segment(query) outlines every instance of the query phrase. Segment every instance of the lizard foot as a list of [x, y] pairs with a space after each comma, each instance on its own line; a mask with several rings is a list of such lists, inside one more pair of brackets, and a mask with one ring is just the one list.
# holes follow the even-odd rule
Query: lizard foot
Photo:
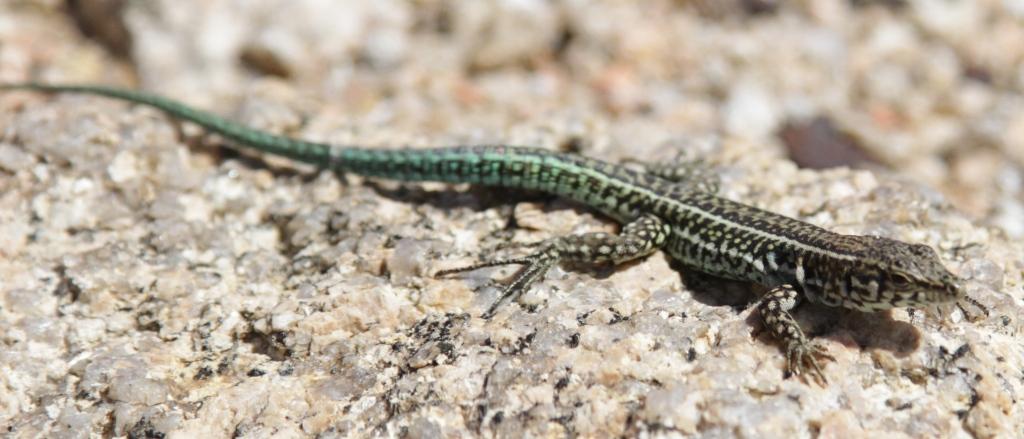
[[787, 363], [787, 371], [791, 374], [797, 376], [809, 377], [822, 386], [827, 385], [828, 381], [823, 373], [818, 361], [820, 359], [830, 361], [836, 360], [822, 345], [816, 342], [803, 342], [789, 345], [786, 351]]

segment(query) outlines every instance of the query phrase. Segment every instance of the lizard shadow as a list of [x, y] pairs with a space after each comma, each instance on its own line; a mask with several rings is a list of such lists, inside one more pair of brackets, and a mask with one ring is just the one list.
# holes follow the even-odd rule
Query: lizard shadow
[[[879, 312], [871, 313], [832, 307], [804, 300], [792, 314], [811, 339], [821, 337], [828, 338], [848, 346], [854, 345], [861, 349], [879, 349], [891, 352], [898, 357], [905, 357], [919, 348], [922, 342], [920, 330], [910, 323], [893, 319], [891, 312]], [[692, 293], [694, 300], [709, 306], [729, 306], [740, 312], [756, 306], [761, 297], [768, 289], [760, 285], [720, 278], [673, 264], [673, 268], [682, 273], [687, 287]], [[759, 312], [755, 309], [748, 314], [744, 321], [753, 329], [753, 336], [762, 342], [778, 345], [778, 341], [765, 329]]]
[[176, 127], [178, 134], [178, 138], [186, 145], [193, 154], [206, 155], [212, 158], [215, 163], [222, 165], [227, 162], [237, 162], [238, 166], [248, 169], [256, 170], [263, 169], [270, 171], [277, 178], [297, 178], [304, 182], [314, 181], [318, 177], [319, 172], [310, 172], [302, 169], [302, 167], [313, 168], [312, 165], [302, 164], [278, 164], [257, 152], [235, 146], [231, 143], [220, 140], [211, 140], [211, 138], [217, 139], [217, 136], [204, 132], [197, 135], [190, 135], [185, 133], [180, 123]]
[[[359, 186], [367, 187], [379, 195], [392, 201], [413, 204], [429, 205], [443, 209], [467, 208], [476, 211], [480, 211], [503, 205], [529, 200], [540, 200], [557, 197], [534, 191], [505, 189], [471, 186], [466, 190], [459, 190], [449, 187], [439, 190], [424, 189], [421, 182], [407, 183], [384, 179], [366, 178]], [[345, 172], [320, 169], [311, 165], [278, 164], [255, 152], [237, 148], [223, 143], [209, 142], [206, 134], [191, 137], [181, 133], [179, 135], [191, 149], [210, 155], [218, 162], [235, 161], [245, 168], [270, 170], [276, 177], [296, 178], [306, 184], [319, 178], [323, 172], [329, 172], [344, 186], [350, 185]]]
[[[409, 184], [398, 182], [379, 181], [374, 179], [368, 179], [362, 184], [388, 200], [399, 202], [430, 206], [446, 210], [463, 208], [477, 212], [503, 206], [514, 206], [517, 202], [532, 201], [543, 201], [557, 199], [558, 197], [540, 192], [524, 190], [513, 190], [471, 185], [465, 190], [459, 190], [448, 187], [440, 190], [432, 190], [424, 189], [422, 184]], [[579, 208], [585, 210], [585, 206]]]

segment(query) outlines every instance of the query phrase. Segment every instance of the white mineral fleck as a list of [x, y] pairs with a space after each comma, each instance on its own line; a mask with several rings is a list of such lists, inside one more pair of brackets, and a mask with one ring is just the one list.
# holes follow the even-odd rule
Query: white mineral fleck
[[134, 153], [130, 151], [122, 151], [116, 155], [107, 169], [108, 174], [113, 182], [120, 184], [137, 177], [140, 165]]

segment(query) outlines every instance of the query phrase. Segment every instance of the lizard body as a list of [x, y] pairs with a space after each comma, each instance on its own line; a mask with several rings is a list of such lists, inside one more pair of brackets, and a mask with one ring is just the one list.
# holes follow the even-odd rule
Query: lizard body
[[641, 171], [577, 155], [516, 146], [460, 146], [425, 149], [373, 149], [316, 143], [262, 132], [157, 95], [113, 87], [30, 84], [8, 84], [0, 89], [25, 89], [46, 92], [72, 92], [99, 95], [154, 107], [176, 118], [189, 121], [247, 147], [323, 167], [368, 176], [407, 181], [434, 181], [536, 190], [571, 199], [597, 210], [625, 226], [620, 234], [591, 233], [552, 238], [540, 244], [535, 252], [520, 258], [491, 261], [437, 273], [442, 275], [490, 266], [513, 264], [524, 265], [484, 316], [492, 316], [500, 304], [523, 293], [553, 265], [563, 261], [618, 263], [642, 257], [660, 249], [687, 267], [717, 276], [756, 283], [771, 288], [757, 305], [768, 330], [783, 343], [791, 373], [809, 373], [824, 382], [817, 358], [832, 359], [818, 344], [810, 342], [789, 312], [804, 299], [831, 306], [866, 311], [878, 311], [901, 306], [922, 306], [962, 300], [978, 305], [963, 293], [959, 279], [947, 270], [931, 247], [879, 237], [838, 234], [804, 222], [715, 196], [697, 181], [673, 181], [671, 176]]

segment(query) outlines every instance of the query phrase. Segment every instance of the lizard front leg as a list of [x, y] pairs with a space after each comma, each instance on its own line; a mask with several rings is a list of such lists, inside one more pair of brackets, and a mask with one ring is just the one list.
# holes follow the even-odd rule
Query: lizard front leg
[[604, 263], [609, 262], [616, 264], [646, 256], [664, 245], [670, 231], [669, 225], [654, 215], [647, 214], [627, 224], [619, 235], [599, 232], [553, 238], [539, 243], [538, 250], [524, 257], [489, 261], [473, 265], [439, 271], [435, 276], [441, 276], [488, 267], [507, 265], [524, 265], [515, 275], [511, 282], [504, 287], [498, 298], [481, 317], [488, 318], [494, 315], [500, 305], [509, 300], [517, 298], [546, 273], [548, 269], [558, 263], [566, 261], [580, 263]]
[[818, 363], [818, 358], [829, 360], [835, 360], [819, 344], [809, 341], [794, 318], [790, 313], [799, 303], [802, 295], [792, 285], [784, 284], [771, 289], [761, 300], [757, 306], [766, 327], [774, 336], [782, 342], [785, 348], [787, 361], [787, 370], [794, 375], [806, 374], [811, 376], [821, 384], [828, 383]]

